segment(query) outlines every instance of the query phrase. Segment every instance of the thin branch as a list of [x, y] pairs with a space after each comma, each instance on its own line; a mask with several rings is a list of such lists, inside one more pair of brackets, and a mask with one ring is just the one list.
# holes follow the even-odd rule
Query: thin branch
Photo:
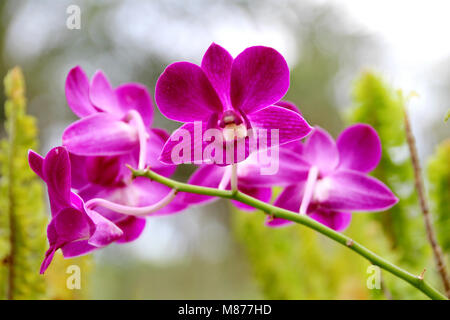
[[412, 165], [414, 170], [414, 176], [416, 189], [424, 219], [427, 236], [431, 246], [439, 274], [441, 278], [447, 297], [450, 298], [450, 281], [447, 273], [447, 269], [442, 251], [439, 245], [433, 228], [429, 206], [427, 200], [422, 173], [414, 136], [412, 132], [411, 126], [407, 110], [404, 107], [404, 117], [406, 137], [410, 152]]
[[352, 250], [369, 261], [412, 285], [432, 299], [443, 300], [447, 298], [425, 281], [386, 260], [363, 246], [349, 237], [330, 228], [312, 219], [305, 215], [301, 215], [295, 212], [280, 208], [254, 198], [239, 191], [222, 190], [218, 189], [192, 185], [175, 181], [149, 170], [132, 170], [134, 177], [146, 177], [150, 179], [182, 192], [207, 195], [236, 200], [260, 210], [269, 215], [298, 223], [316, 231]]

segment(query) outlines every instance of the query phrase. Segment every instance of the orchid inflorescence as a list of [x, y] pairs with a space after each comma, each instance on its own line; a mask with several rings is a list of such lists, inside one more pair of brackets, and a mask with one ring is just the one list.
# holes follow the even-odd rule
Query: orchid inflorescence
[[[275, 206], [309, 217], [334, 230], [342, 231], [350, 224], [352, 212], [387, 210], [399, 201], [383, 183], [367, 174], [377, 166], [381, 156], [381, 144], [377, 132], [367, 124], [356, 124], [343, 131], [335, 141], [326, 131], [318, 127], [311, 127], [294, 104], [282, 100], [289, 87], [289, 69], [283, 57], [274, 49], [260, 46], [250, 47], [234, 58], [223, 48], [213, 43], [204, 55], [200, 66], [186, 62], [179, 62], [169, 65], [158, 79], [155, 90], [156, 105], [165, 117], [185, 123], [171, 135], [161, 128], [152, 128], [153, 106], [151, 95], [142, 84], [128, 83], [112, 88], [105, 75], [99, 70], [90, 81], [79, 65], [72, 69], [67, 76], [65, 89], [68, 106], [80, 119], [67, 127], [62, 135], [62, 146], [51, 149], [44, 158], [30, 149], [29, 163], [34, 172], [47, 184], [51, 210], [51, 219], [47, 231], [50, 246], [41, 267], [41, 273], [45, 272], [56, 250], [61, 249], [64, 257], [74, 257], [114, 243], [132, 242], [142, 234], [148, 216], [180, 213], [189, 206], [213, 201], [218, 198], [210, 195], [182, 192], [142, 176], [134, 176], [127, 166], [141, 170], [150, 170], [164, 177], [170, 177], [180, 163], [192, 163], [199, 166], [187, 182], [192, 185], [239, 192], [270, 204], [273, 186], [284, 188], [274, 201]], [[291, 222], [268, 214], [266, 226], [277, 227]], [[234, 205], [243, 210], [254, 210], [253, 206], [234, 200]]]

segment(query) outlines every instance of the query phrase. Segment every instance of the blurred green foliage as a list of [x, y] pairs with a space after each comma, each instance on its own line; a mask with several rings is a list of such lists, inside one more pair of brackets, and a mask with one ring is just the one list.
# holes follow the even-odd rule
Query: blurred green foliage
[[26, 114], [25, 82], [21, 70], [17, 67], [8, 72], [4, 82], [7, 99], [5, 106], [5, 129], [8, 137], [0, 141], [0, 274], [0, 299], [76, 299], [85, 297], [86, 289], [76, 290], [68, 290], [66, 284], [66, 269], [68, 265], [75, 264], [79, 266], [82, 271], [82, 283], [86, 283], [85, 279], [88, 275], [91, 263], [89, 256], [67, 260], [63, 260], [61, 254], [56, 254], [53, 263], [44, 276], [39, 275], [39, 269], [46, 250], [46, 232], [47, 216], [45, 212], [42, 183], [28, 165], [27, 156], [28, 149], [38, 149], [36, 118]]
[[[384, 233], [389, 239], [391, 252], [395, 254], [394, 262], [404, 266], [412, 272], [419, 273], [425, 268], [431, 270], [427, 274], [428, 279], [432, 281], [436, 279], [435, 269], [423, 222], [414, 185], [414, 175], [407, 144], [404, 123], [404, 110], [407, 106], [407, 97], [399, 90], [395, 90], [386, 83], [382, 76], [374, 72], [366, 71], [357, 79], [353, 93], [354, 107], [349, 115], [350, 121], [368, 123], [376, 129], [380, 137], [382, 145], [382, 156], [379, 164], [372, 174], [386, 184], [399, 198], [400, 202], [385, 213], [370, 215], [382, 224]], [[393, 280], [387, 282], [394, 298], [403, 299], [407, 298], [414, 299], [424, 297], [411, 287], [401, 282]]]
[[[243, 245], [251, 263], [253, 273], [261, 288], [265, 298], [270, 299], [367, 299], [372, 296], [380, 299], [383, 295], [383, 291], [375, 289], [370, 291], [366, 288], [368, 262], [341, 245], [333, 242], [314, 231], [295, 224], [286, 227], [276, 228], [264, 227], [265, 215], [260, 213], [248, 213], [235, 211], [233, 217], [233, 226], [237, 236]], [[368, 246], [378, 244], [382, 246], [383, 239], [377, 237], [379, 226], [365, 215], [361, 215], [353, 221], [347, 233], [356, 238], [360, 238], [364, 236]]]
[[431, 201], [431, 212], [435, 218], [435, 224], [437, 232], [438, 240], [444, 252], [448, 254], [450, 251], [450, 139], [447, 139], [439, 144], [434, 155], [429, 159], [428, 166], [429, 193]]
[[37, 177], [28, 166], [27, 157], [28, 149], [37, 147], [37, 126], [34, 118], [26, 114], [25, 84], [21, 70], [17, 67], [8, 72], [4, 82], [7, 99], [5, 106], [6, 119], [5, 126], [7, 137], [0, 142], [0, 171], [1, 175], [0, 186], [0, 259], [1, 263], [0, 276], [0, 297], [10, 299], [30, 299], [43, 298], [45, 291], [45, 283], [43, 277], [39, 275], [39, 269], [46, 247], [46, 225], [47, 219], [44, 213], [43, 194], [42, 186]]
[[379, 164], [372, 174], [385, 183], [400, 199], [399, 203], [389, 210], [387, 214], [373, 216], [382, 223], [384, 232], [389, 238], [393, 248], [399, 255], [401, 262], [413, 266], [423, 264], [426, 257], [427, 243], [422, 217], [418, 207], [418, 202], [414, 187], [413, 170], [409, 155], [404, 127], [404, 113], [405, 99], [400, 91], [395, 91], [386, 84], [380, 75], [372, 72], [365, 72], [356, 82], [354, 93], [354, 100], [355, 106], [350, 116], [351, 122], [361, 122], [370, 124], [376, 129], [380, 137], [382, 145], [382, 156]]

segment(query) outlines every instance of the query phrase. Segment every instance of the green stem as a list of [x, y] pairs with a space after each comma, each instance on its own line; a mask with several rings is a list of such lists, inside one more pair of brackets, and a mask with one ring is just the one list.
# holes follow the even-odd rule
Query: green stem
[[236, 200], [260, 210], [275, 217], [284, 219], [304, 225], [347, 247], [374, 264], [409, 283], [432, 299], [437, 300], [446, 300], [447, 297], [434, 288], [420, 276], [416, 276], [393, 264], [366, 248], [349, 237], [333, 230], [305, 215], [300, 215], [294, 212], [274, 206], [254, 198], [238, 191], [223, 190], [212, 188], [192, 185], [175, 181], [169, 178], [160, 175], [150, 170], [135, 170], [131, 168], [134, 177], [146, 177], [181, 192], [185, 192], [219, 197], [223, 198]]

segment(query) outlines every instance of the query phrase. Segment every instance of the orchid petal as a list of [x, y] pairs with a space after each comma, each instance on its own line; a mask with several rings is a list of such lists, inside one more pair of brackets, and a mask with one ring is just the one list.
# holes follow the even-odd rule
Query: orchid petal
[[168, 66], [159, 78], [156, 85], [155, 94], [155, 100], [162, 114], [172, 120], [184, 122], [201, 121], [209, 118], [212, 113], [219, 113], [222, 109], [222, 105], [218, 96], [204, 72], [199, 66], [186, 62], [177, 62]]
[[[255, 187], [249, 187], [242, 185], [238, 185], [238, 187], [239, 191], [252, 197], [264, 202], [269, 203], [271, 199], [271, 188]], [[241, 202], [232, 199], [232, 203], [239, 209], [245, 211], [253, 211], [256, 209], [255, 208], [251, 206]]]
[[165, 144], [169, 137], [169, 134], [164, 130], [154, 128], [148, 131], [149, 137], [147, 141], [147, 146], [146, 165], [150, 166], [153, 171], [166, 177], [170, 176], [174, 173], [176, 169], [176, 165], [169, 165], [162, 162], [159, 159], [161, 152]]
[[330, 209], [339, 211], [343, 210], [354, 211], [380, 211], [388, 209], [398, 202], [398, 198], [392, 193], [388, 187], [378, 180], [357, 171], [345, 170], [339, 170], [317, 182], [314, 196], [315, 200], [319, 202], [321, 206]]
[[32, 150], [28, 150], [28, 160], [30, 168], [43, 180], [45, 180], [44, 174], [43, 171], [43, 166], [44, 158], [40, 155]]
[[122, 237], [123, 233], [121, 229], [115, 224], [111, 221], [104, 217], [100, 214], [93, 210], [87, 210], [87, 214], [92, 220], [96, 226], [95, 231], [91, 236], [88, 241], [89, 244], [98, 247], [102, 247], [107, 245], [113, 242]]
[[78, 241], [65, 244], [61, 247], [61, 248], [64, 258], [70, 258], [75, 257], [86, 254], [94, 250], [99, 248], [99, 247], [88, 244], [88, 240], [81, 240], [83, 241]]
[[369, 172], [377, 166], [381, 158], [381, 142], [376, 131], [371, 126], [364, 124], [356, 124], [345, 129], [340, 135], [337, 140], [337, 146], [340, 158], [339, 168], [356, 170], [363, 172]]
[[89, 80], [85, 73], [81, 67], [78, 66], [70, 70], [66, 80], [65, 87], [65, 92], [68, 105], [75, 114], [80, 117], [84, 117], [92, 114], [97, 112], [96, 108], [91, 102], [89, 96]]
[[64, 147], [57, 147], [50, 150], [46, 156], [43, 163], [43, 174], [48, 187], [48, 192], [53, 216], [63, 208], [71, 206], [70, 187], [71, 189], [71, 169], [69, 155], [67, 151]]
[[145, 227], [146, 223], [146, 219], [130, 216], [117, 223], [118, 227], [122, 230], [123, 234], [120, 238], [115, 241], [118, 243], [125, 243], [133, 241], [137, 239], [142, 233]]
[[45, 256], [45, 257], [41, 265], [40, 270], [40, 274], [44, 274], [45, 272], [48, 268], [52, 260], [57, 249], [58, 248], [52, 247], [51, 247], [46, 251]]
[[106, 113], [99, 113], [94, 115], [89, 116], [78, 121], [69, 126], [63, 133], [63, 144], [70, 152], [78, 155], [91, 156], [109, 156], [118, 155], [131, 151], [138, 143], [138, 138], [136, 129], [124, 122], [118, 120], [113, 116]]
[[[149, 206], [155, 204], [160, 201], [172, 191], [172, 189], [155, 181], [150, 181], [149, 179], [142, 177], [138, 177], [133, 181], [131, 190], [129, 191], [138, 194], [138, 206], [142, 207], [145, 206]], [[154, 212], [150, 215], [155, 216], [164, 215], [176, 213], [181, 211], [187, 207], [187, 204], [181, 200], [182, 196], [178, 194], [169, 204]]]
[[74, 208], [67, 207], [63, 209], [53, 218], [51, 223], [55, 224], [54, 225], [54, 229], [56, 232], [58, 240], [56, 241], [63, 243], [76, 241], [82, 239], [88, 238], [95, 229], [95, 226], [88, 216], [84, 214], [78, 210]]
[[86, 164], [88, 157], [76, 155], [72, 153], [69, 153], [70, 160], [71, 166], [71, 176], [72, 180], [71, 183], [71, 187], [76, 189], [80, 189], [90, 183], [89, 181], [89, 177], [87, 175], [86, 168]]
[[[275, 146], [277, 141], [272, 141], [272, 134], [277, 133], [278, 135], [278, 144], [282, 145], [289, 142], [301, 139], [311, 132], [312, 129], [301, 115], [285, 108], [277, 106], [270, 106], [248, 115], [250, 121], [253, 128], [258, 129], [267, 129], [267, 146]], [[279, 130], [277, 132], [271, 130]]]
[[247, 114], [251, 113], [278, 102], [284, 95], [287, 91], [289, 86], [289, 70], [286, 62], [282, 55], [272, 48], [260, 46], [257, 46], [248, 48], [238, 55], [232, 64], [231, 79], [231, 98], [234, 108], [242, 111]]
[[135, 83], [127, 83], [120, 86], [116, 88], [115, 93], [117, 97], [119, 107], [123, 116], [124, 116], [131, 110], [136, 110], [140, 114], [145, 125], [147, 126], [151, 125], [153, 118], [153, 106], [151, 98], [145, 86]]
[[351, 221], [352, 214], [348, 212], [344, 212], [328, 210], [320, 208], [316, 210], [310, 214], [308, 214], [309, 217], [321, 223], [334, 230], [338, 231], [342, 231], [346, 229], [349, 225]]
[[274, 105], [282, 107], [300, 114], [301, 116], [302, 114], [302, 113], [297, 106], [293, 103], [289, 101], [285, 101], [281, 100], [274, 104]]
[[[288, 210], [295, 212], [298, 212], [299, 210], [303, 195], [304, 189], [304, 181], [295, 185], [289, 186], [284, 189], [277, 198], [274, 203], [274, 207], [275, 206]], [[268, 217], [266, 224], [267, 226], [276, 227], [287, 225], [292, 223], [291, 221], [280, 218], [274, 218]]]
[[[297, 184], [290, 186], [286, 187], [280, 194], [275, 201], [273, 205], [281, 208], [295, 212], [298, 212], [300, 208], [300, 204], [302, 200], [304, 189], [304, 181]], [[268, 217], [266, 221], [266, 225], [270, 227], [279, 227], [287, 225], [293, 223], [293, 222], [285, 219]]]
[[[203, 140], [203, 134], [207, 129], [207, 122], [205, 121], [200, 122], [190, 122], [183, 125], [174, 132], [169, 138], [164, 145], [159, 160], [164, 163], [168, 164], [195, 163], [199, 164], [203, 162], [203, 152], [207, 143]], [[186, 147], [181, 149], [176, 153], [173, 148], [181, 145]], [[197, 124], [198, 129], [195, 128]], [[199, 134], [196, 134], [197, 130]]]
[[321, 175], [325, 175], [331, 172], [335, 169], [338, 164], [339, 160], [339, 154], [334, 139], [324, 130], [316, 126], [314, 130], [305, 143], [303, 153], [305, 158], [310, 164], [318, 167]]
[[278, 148], [278, 156], [272, 153], [274, 148], [251, 154], [245, 161], [238, 164], [238, 171], [239, 183], [250, 186], [257, 187], [285, 186], [295, 184], [307, 177], [310, 166], [298, 153], [293, 152], [291, 148], [286, 148], [284, 144], [283, 146]]
[[121, 109], [116, 95], [107, 78], [101, 70], [98, 70], [94, 75], [91, 82], [90, 89], [90, 98], [92, 102], [96, 107], [105, 112], [119, 116], [123, 116], [123, 113]]
[[232, 56], [223, 48], [217, 44], [213, 43], [208, 49], [202, 59], [201, 67], [205, 73], [212, 85], [216, 91], [221, 101], [223, 106], [227, 106], [231, 105], [230, 96], [230, 83], [231, 71], [233, 60]]
[[121, 171], [130, 172], [129, 168], [124, 168], [125, 165], [122, 160], [120, 156], [114, 156], [110, 157], [104, 156], [95, 156], [91, 157], [86, 157], [85, 166], [83, 171], [88, 178], [89, 182], [102, 186], [113, 186], [122, 181], [124, 177]]

